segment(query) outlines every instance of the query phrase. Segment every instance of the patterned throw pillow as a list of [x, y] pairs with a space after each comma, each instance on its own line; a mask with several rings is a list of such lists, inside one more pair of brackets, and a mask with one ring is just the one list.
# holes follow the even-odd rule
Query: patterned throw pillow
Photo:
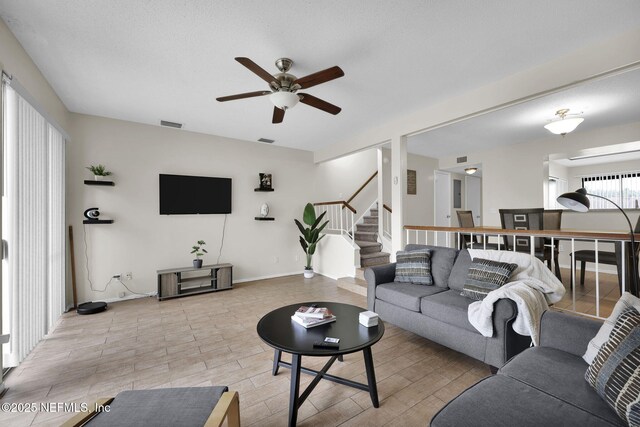
[[407, 282], [416, 284], [433, 285], [433, 279], [431, 273], [431, 261], [430, 259], [431, 251], [426, 249], [411, 251], [399, 251], [396, 255], [396, 271], [395, 282]]
[[632, 307], [640, 312], [640, 298], [633, 296], [630, 292], [625, 292], [617, 302], [611, 314], [604, 322], [602, 326], [594, 338], [589, 343], [586, 351], [582, 358], [589, 364], [591, 364], [601, 347], [606, 343], [617, 320], [623, 312]]
[[507, 283], [512, 273], [518, 266], [517, 264], [500, 262], [496, 261], [479, 258], [474, 258], [469, 268], [468, 274], [461, 295], [480, 301], [484, 299], [488, 293], [502, 286]]
[[619, 416], [630, 426], [640, 426], [640, 313], [634, 308], [630, 308], [622, 313], [617, 320], [608, 340], [600, 349], [585, 375], [585, 379]]

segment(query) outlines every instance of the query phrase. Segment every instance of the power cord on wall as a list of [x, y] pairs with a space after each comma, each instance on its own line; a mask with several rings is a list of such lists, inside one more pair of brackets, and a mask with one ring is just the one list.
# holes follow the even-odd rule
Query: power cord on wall
[[86, 226], [83, 222], [83, 238], [84, 246], [85, 264], [87, 272], [87, 278], [90, 285], [90, 289], [95, 292], [105, 292], [107, 288], [111, 283], [115, 279], [126, 288], [129, 292], [133, 294], [140, 295], [149, 296], [148, 294], [140, 293], [133, 291], [129, 288], [121, 281], [119, 277], [113, 277], [105, 284], [103, 289], [95, 289], [92, 282], [89, 264], [88, 251]]
[[227, 218], [227, 214], [225, 214], [223, 226], [221, 243], [219, 253], [216, 264], [219, 264], [222, 253], [224, 242], [226, 226]]

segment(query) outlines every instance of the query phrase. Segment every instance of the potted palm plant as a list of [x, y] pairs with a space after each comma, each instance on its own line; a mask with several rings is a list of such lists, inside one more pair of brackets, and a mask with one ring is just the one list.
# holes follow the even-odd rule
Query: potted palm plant
[[317, 244], [325, 235], [320, 233], [325, 228], [329, 221], [324, 222], [321, 226], [320, 223], [327, 212], [323, 212], [320, 216], [316, 217], [315, 209], [311, 203], [308, 203], [305, 207], [303, 213], [303, 222], [309, 227], [305, 227], [301, 222], [296, 219], [294, 221], [302, 234], [299, 239], [300, 243], [306, 256], [306, 264], [304, 270], [304, 278], [312, 278], [314, 275], [312, 264], [312, 258], [315, 252]]
[[99, 181], [101, 181], [104, 177], [109, 176], [113, 173], [105, 169], [107, 168], [103, 165], [100, 164], [96, 165], [91, 165], [85, 168], [92, 172], [94, 176], [94, 180]]
[[206, 249], [202, 248], [206, 243], [202, 240], [198, 240], [196, 245], [192, 246], [192, 251], [189, 253], [194, 254], [197, 258], [193, 260], [193, 264], [194, 268], [201, 268], [202, 266], [203, 260], [199, 258], [204, 255], [206, 253], [208, 253]]

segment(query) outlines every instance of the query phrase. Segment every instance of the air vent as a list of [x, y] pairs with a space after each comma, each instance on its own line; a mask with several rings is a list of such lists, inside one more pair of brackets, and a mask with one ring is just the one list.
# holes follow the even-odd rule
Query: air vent
[[183, 125], [180, 123], [173, 122], [162, 120], [161, 120], [160, 124], [162, 125], [160, 126], [170, 127], [174, 128], [181, 129]]
[[458, 157], [457, 159], [457, 163], [466, 163], [467, 161], [467, 156], [462, 156], [464, 157]]
[[275, 140], [265, 138], [261, 138], [257, 140], [260, 142], [267, 143], [271, 144], [275, 142]]

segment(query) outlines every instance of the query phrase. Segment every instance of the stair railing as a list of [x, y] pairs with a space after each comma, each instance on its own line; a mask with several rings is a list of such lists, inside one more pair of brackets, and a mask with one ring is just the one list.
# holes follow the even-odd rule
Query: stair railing
[[329, 222], [325, 228], [325, 232], [340, 234], [347, 234], [351, 239], [353, 236], [355, 225], [355, 217], [356, 211], [348, 202], [339, 200], [339, 201], [318, 202], [313, 204], [316, 211], [316, 215], [320, 215], [323, 211], [327, 213], [325, 219]]
[[383, 204], [382, 216], [383, 232], [384, 237], [390, 240], [392, 239], [391, 226], [391, 220], [392, 208], [385, 204]]
[[326, 218], [329, 222], [325, 230], [326, 232], [344, 234], [348, 235], [353, 240], [356, 222], [360, 219], [355, 219], [356, 209], [350, 204], [377, 175], [379, 171], [375, 171], [346, 201], [342, 200], [322, 202], [313, 203], [317, 215], [327, 211]]

